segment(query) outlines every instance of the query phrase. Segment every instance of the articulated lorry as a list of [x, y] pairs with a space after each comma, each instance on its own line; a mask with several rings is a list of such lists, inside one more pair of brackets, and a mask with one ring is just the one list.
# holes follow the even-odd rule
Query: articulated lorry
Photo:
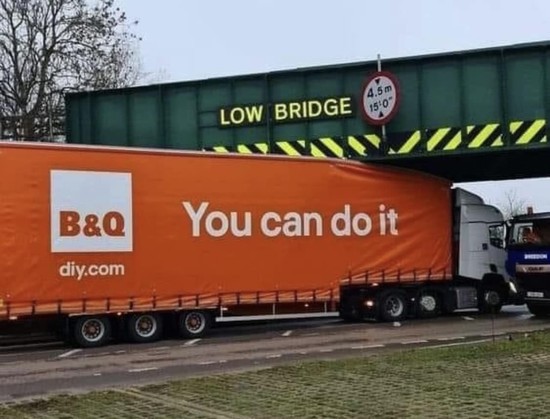
[[453, 190], [448, 181], [412, 171], [331, 159], [205, 153], [107, 147], [0, 143], [0, 321], [15, 322], [31, 319], [54, 319], [66, 336], [82, 347], [105, 345], [114, 333], [139, 343], [158, 339], [167, 325], [186, 337], [202, 336], [215, 321], [337, 314], [349, 321], [369, 316], [391, 321], [414, 315], [428, 316], [463, 308], [497, 309], [511, 297], [504, 269], [505, 252], [498, 234], [503, 215], [464, 190]]
[[535, 315], [540, 316], [550, 315], [550, 212], [534, 213], [530, 212], [516, 216], [509, 220], [507, 236], [507, 247], [508, 257], [506, 263], [506, 268], [509, 274], [516, 281], [520, 297], [525, 301], [530, 312]]

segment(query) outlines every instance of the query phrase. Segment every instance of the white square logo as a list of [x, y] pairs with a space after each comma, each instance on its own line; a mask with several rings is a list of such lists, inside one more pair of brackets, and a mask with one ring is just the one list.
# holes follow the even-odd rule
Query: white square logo
[[133, 251], [132, 194], [132, 178], [131, 173], [97, 172], [86, 171], [52, 170], [50, 175], [51, 211], [51, 249], [52, 253], [75, 252], [129, 252]]

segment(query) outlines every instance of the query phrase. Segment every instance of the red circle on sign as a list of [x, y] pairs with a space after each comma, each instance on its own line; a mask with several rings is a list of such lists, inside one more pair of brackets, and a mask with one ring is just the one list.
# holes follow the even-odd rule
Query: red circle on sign
[[[372, 125], [384, 125], [395, 116], [400, 104], [400, 89], [398, 80], [393, 74], [387, 71], [377, 71], [369, 76], [363, 84], [362, 93], [360, 96], [360, 107], [365, 120]], [[376, 119], [371, 116], [365, 108], [365, 103], [364, 98], [369, 86], [375, 79], [380, 77], [388, 79], [393, 85], [395, 93], [395, 98], [393, 107], [387, 114], [380, 118]]]

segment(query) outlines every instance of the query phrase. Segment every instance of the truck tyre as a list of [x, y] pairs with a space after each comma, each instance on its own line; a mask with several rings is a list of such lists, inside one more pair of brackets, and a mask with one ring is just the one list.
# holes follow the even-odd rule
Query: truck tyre
[[84, 316], [77, 319], [72, 323], [73, 335], [75, 341], [80, 347], [89, 348], [102, 346], [111, 338], [111, 327], [110, 320], [104, 316]]
[[416, 297], [416, 311], [417, 317], [422, 318], [429, 318], [436, 317], [441, 311], [441, 298], [438, 292], [432, 289], [425, 288], [420, 290]]
[[129, 339], [138, 343], [152, 342], [159, 339], [162, 333], [162, 317], [157, 313], [144, 313], [140, 314], [133, 314], [128, 317], [127, 322], [127, 330]]
[[407, 313], [407, 300], [406, 295], [403, 291], [397, 290], [389, 290], [379, 294], [378, 299], [378, 318], [382, 321], [398, 321], [404, 318]]
[[481, 297], [479, 303], [479, 309], [481, 313], [486, 314], [493, 313], [491, 314], [496, 314], [500, 312], [503, 304], [503, 297], [497, 289], [493, 288], [486, 288], [482, 290]]
[[540, 317], [546, 317], [550, 315], [550, 307], [537, 304], [527, 303], [527, 305], [529, 312], [535, 316]]
[[209, 312], [200, 310], [188, 311], [180, 313], [178, 317], [178, 329], [181, 336], [185, 338], [197, 338], [203, 336], [211, 326], [212, 321], [212, 317]]

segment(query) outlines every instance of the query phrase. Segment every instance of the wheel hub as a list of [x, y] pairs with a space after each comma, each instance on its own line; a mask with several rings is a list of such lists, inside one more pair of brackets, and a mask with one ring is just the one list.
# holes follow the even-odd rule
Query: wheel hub
[[98, 341], [103, 337], [104, 331], [103, 327], [97, 320], [91, 319], [83, 323], [82, 330], [82, 336], [87, 340], [91, 342]]
[[431, 312], [435, 310], [437, 305], [436, 300], [432, 295], [425, 295], [421, 297], [420, 306], [426, 311]]
[[490, 305], [495, 306], [499, 304], [500, 302], [500, 296], [497, 291], [492, 290], [488, 290], [485, 294], [485, 301]]
[[195, 317], [191, 317], [188, 322], [189, 327], [193, 329], [198, 328], [200, 325], [200, 321], [199, 319]]
[[149, 316], [141, 316], [136, 323], [136, 331], [140, 336], [145, 337], [149, 337], [155, 333], [156, 329], [156, 323], [154, 319]]

